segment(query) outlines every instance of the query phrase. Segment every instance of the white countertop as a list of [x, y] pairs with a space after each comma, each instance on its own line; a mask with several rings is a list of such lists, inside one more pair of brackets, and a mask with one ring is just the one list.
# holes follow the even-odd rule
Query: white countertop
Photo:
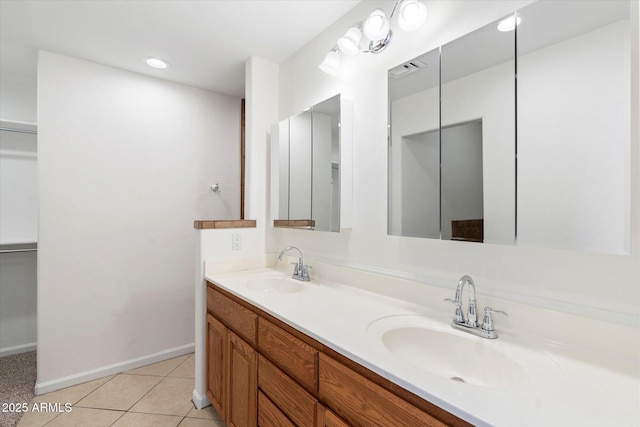
[[[275, 268], [262, 268], [226, 273], [206, 273], [207, 279], [358, 363], [474, 425], [515, 426], [640, 426], [640, 382], [637, 372], [638, 342], [626, 343], [616, 351], [608, 341], [600, 356], [597, 344], [583, 349], [573, 343], [559, 342], [558, 336], [548, 340], [537, 335], [522, 332], [527, 318], [511, 311], [528, 311], [526, 316], [535, 316], [535, 309], [511, 306], [509, 319], [493, 316], [499, 336], [495, 341], [475, 337], [449, 328], [454, 306], [441, 303], [443, 294], [453, 298], [455, 285], [448, 291], [422, 284], [417, 289], [422, 298], [404, 299], [390, 297], [323, 277], [315, 265], [311, 282], [299, 282], [305, 289], [294, 293], [271, 293], [247, 288], [248, 281], [269, 277], [287, 277], [287, 273]], [[430, 322], [431, 327], [469, 339], [482, 340], [478, 345], [487, 345], [514, 360], [523, 368], [524, 377], [515, 384], [502, 387], [488, 387], [458, 382], [402, 362], [381, 344], [376, 326], [382, 318], [409, 324], [414, 319]], [[616, 326], [612, 326], [614, 333], [607, 334], [607, 324], [598, 326], [597, 333], [589, 322], [595, 341], [599, 336], [620, 335]], [[573, 317], [568, 316], [559, 327], [571, 334]], [[367, 278], [373, 282], [395, 281], [377, 276]], [[618, 355], [624, 363], [612, 367]], [[478, 296], [479, 312], [485, 304]], [[621, 335], [628, 342], [629, 330]], [[461, 358], [473, 358], [472, 353]]]

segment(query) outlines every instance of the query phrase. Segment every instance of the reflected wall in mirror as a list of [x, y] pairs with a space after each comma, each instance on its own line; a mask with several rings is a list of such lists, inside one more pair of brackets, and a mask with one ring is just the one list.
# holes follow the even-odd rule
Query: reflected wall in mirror
[[515, 238], [515, 38], [513, 32], [499, 32], [493, 23], [391, 70], [389, 74], [390, 126], [389, 161], [389, 233], [395, 235], [497, 243], [513, 243]]
[[523, 20], [518, 32], [518, 244], [611, 253], [628, 253], [630, 244], [630, 108], [631, 104], [630, 41], [630, 1], [567, 1], [537, 2], [520, 10]]
[[388, 159], [389, 164], [388, 187], [388, 233], [394, 235], [436, 238], [440, 238], [440, 174], [439, 170], [440, 154], [439, 77], [440, 64], [439, 48], [390, 70], [388, 79], [389, 91], [389, 136]]
[[340, 226], [340, 121], [340, 96], [336, 96], [315, 105], [311, 108], [313, 121], [312, 196], [312, 218], [315, 223], [315, 230], [331, 231], [340, 232]]
[[288, 219], [294, 221], [306, 221], [311, 220], [312, 216], [311, 212], [312, 206], [312, 155], [313, 145], [312, 130], [312, 114], [310, 109], [297, 115], [293, 116], [289, 119], [289, 197], [288, 195], [289, 204]]
[[272, 215], [275, 227], [300, 228], [324, 231], [340, 231], [342, 194], [341, 175], [341, 160], [343, 153], [341, 130], [341, 97], [337, 95], [320, 103], [301, 113], [284, 120], [273, 126], [271, 131], [272, 149], [272, 171], [271, 175], [272, 201]]
[[441, 151], [441, 238], [448, 240], [461, 240], [479, 242], [484, 242], [484, 219], [482, 135], [483, 129], [481, 119], [469, 122], [443, 127], [441, 133], [442, 142]]
[[272, 155], [276, 156], [271, 162], [280, 166], [272, 171], [272, 199], [276, 202], [273, 206], [274, 210], [274, 218], [288, 220], [289, 204], [289, 118], [272, 126], [271, 133], [271, 143], [276, 146], [272, 150]]

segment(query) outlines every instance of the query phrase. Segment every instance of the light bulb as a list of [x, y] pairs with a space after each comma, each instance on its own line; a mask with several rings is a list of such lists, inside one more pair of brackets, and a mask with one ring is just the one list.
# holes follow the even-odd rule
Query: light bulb
[[398, 17], [398, 24], [401, 29], [405, 31], [414, 31], [420, 28], [426, 20], [427, 16], [427, 9], [425, 5], [416, 0], [405, 0], [400, 5]]
[[160, 69], [164, 69], [168, 67], [168, 63], [167, 62], [157, 58], [149, 57], [145, 59], [145, 63], [150, 66], [154, 68]]
[[359, 48], [360, 42], [362, 38], [362, 33], [359, 28], [354, 26], [347, 31], [344, 36], [340, 38], [337, 42], [338, 47], [344, 54], [349, 55], [354, 55], [360, 52]]
[[339, 71], [340, 65], [341, 57], [339, 52], [335, 50], [330, 50], [332, 51], [328, 52], [321, 64], [320, 63], [319, 67], [322, 71], [333, 76], [337, 76]]
[[502, 32], [507, 32], [515, 30], [516, 26], [520, 25], [522, 21], [521, 16], [517, 15], [513, 15], [504, 19], [498, 23], [497, 29]]
[[370, 15], [365, 22], [363, 26], [363, 33], [369, 40], [373, 41], [377, 41], [381, 40], [386, 37], [389, 32], [389, 22], [384, 12], [380, 9], [375, 9]]

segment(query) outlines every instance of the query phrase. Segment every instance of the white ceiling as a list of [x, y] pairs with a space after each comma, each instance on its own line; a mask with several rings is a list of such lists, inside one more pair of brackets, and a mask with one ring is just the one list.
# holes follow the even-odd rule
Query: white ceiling
[[[37, 50], [51, 51], [226, 94], [244, 96], [244, 65], [247, 57], [258, 56], [280, 64], [356, 5], [360, 0], [98, 0], [91, 1], [70, 0], [0, 0], [0, 72], [15, 75], [36, 76]], [[150, 56], [162, 58], [171, 64], [167, 70], [155, 70], [144, 64], [143, 59]]]

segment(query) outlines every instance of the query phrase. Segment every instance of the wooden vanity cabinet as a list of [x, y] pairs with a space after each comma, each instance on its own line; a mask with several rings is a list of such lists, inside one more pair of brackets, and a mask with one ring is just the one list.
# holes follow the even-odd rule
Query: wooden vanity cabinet
[[207, 287], [207, 374], [207, 396], [228, 427], [257, 427], [257, 369], [258, 365], [257, 352], [248, 341], [256, 345], [257, 315], [211, 287]]
[[208, 282], [207, 289], [208, 329], [207, 340], [207, 395], [228, 426], [290, 427], [405, 426], [469, 426], [469, 424], [356, 363], [252, 305]]

